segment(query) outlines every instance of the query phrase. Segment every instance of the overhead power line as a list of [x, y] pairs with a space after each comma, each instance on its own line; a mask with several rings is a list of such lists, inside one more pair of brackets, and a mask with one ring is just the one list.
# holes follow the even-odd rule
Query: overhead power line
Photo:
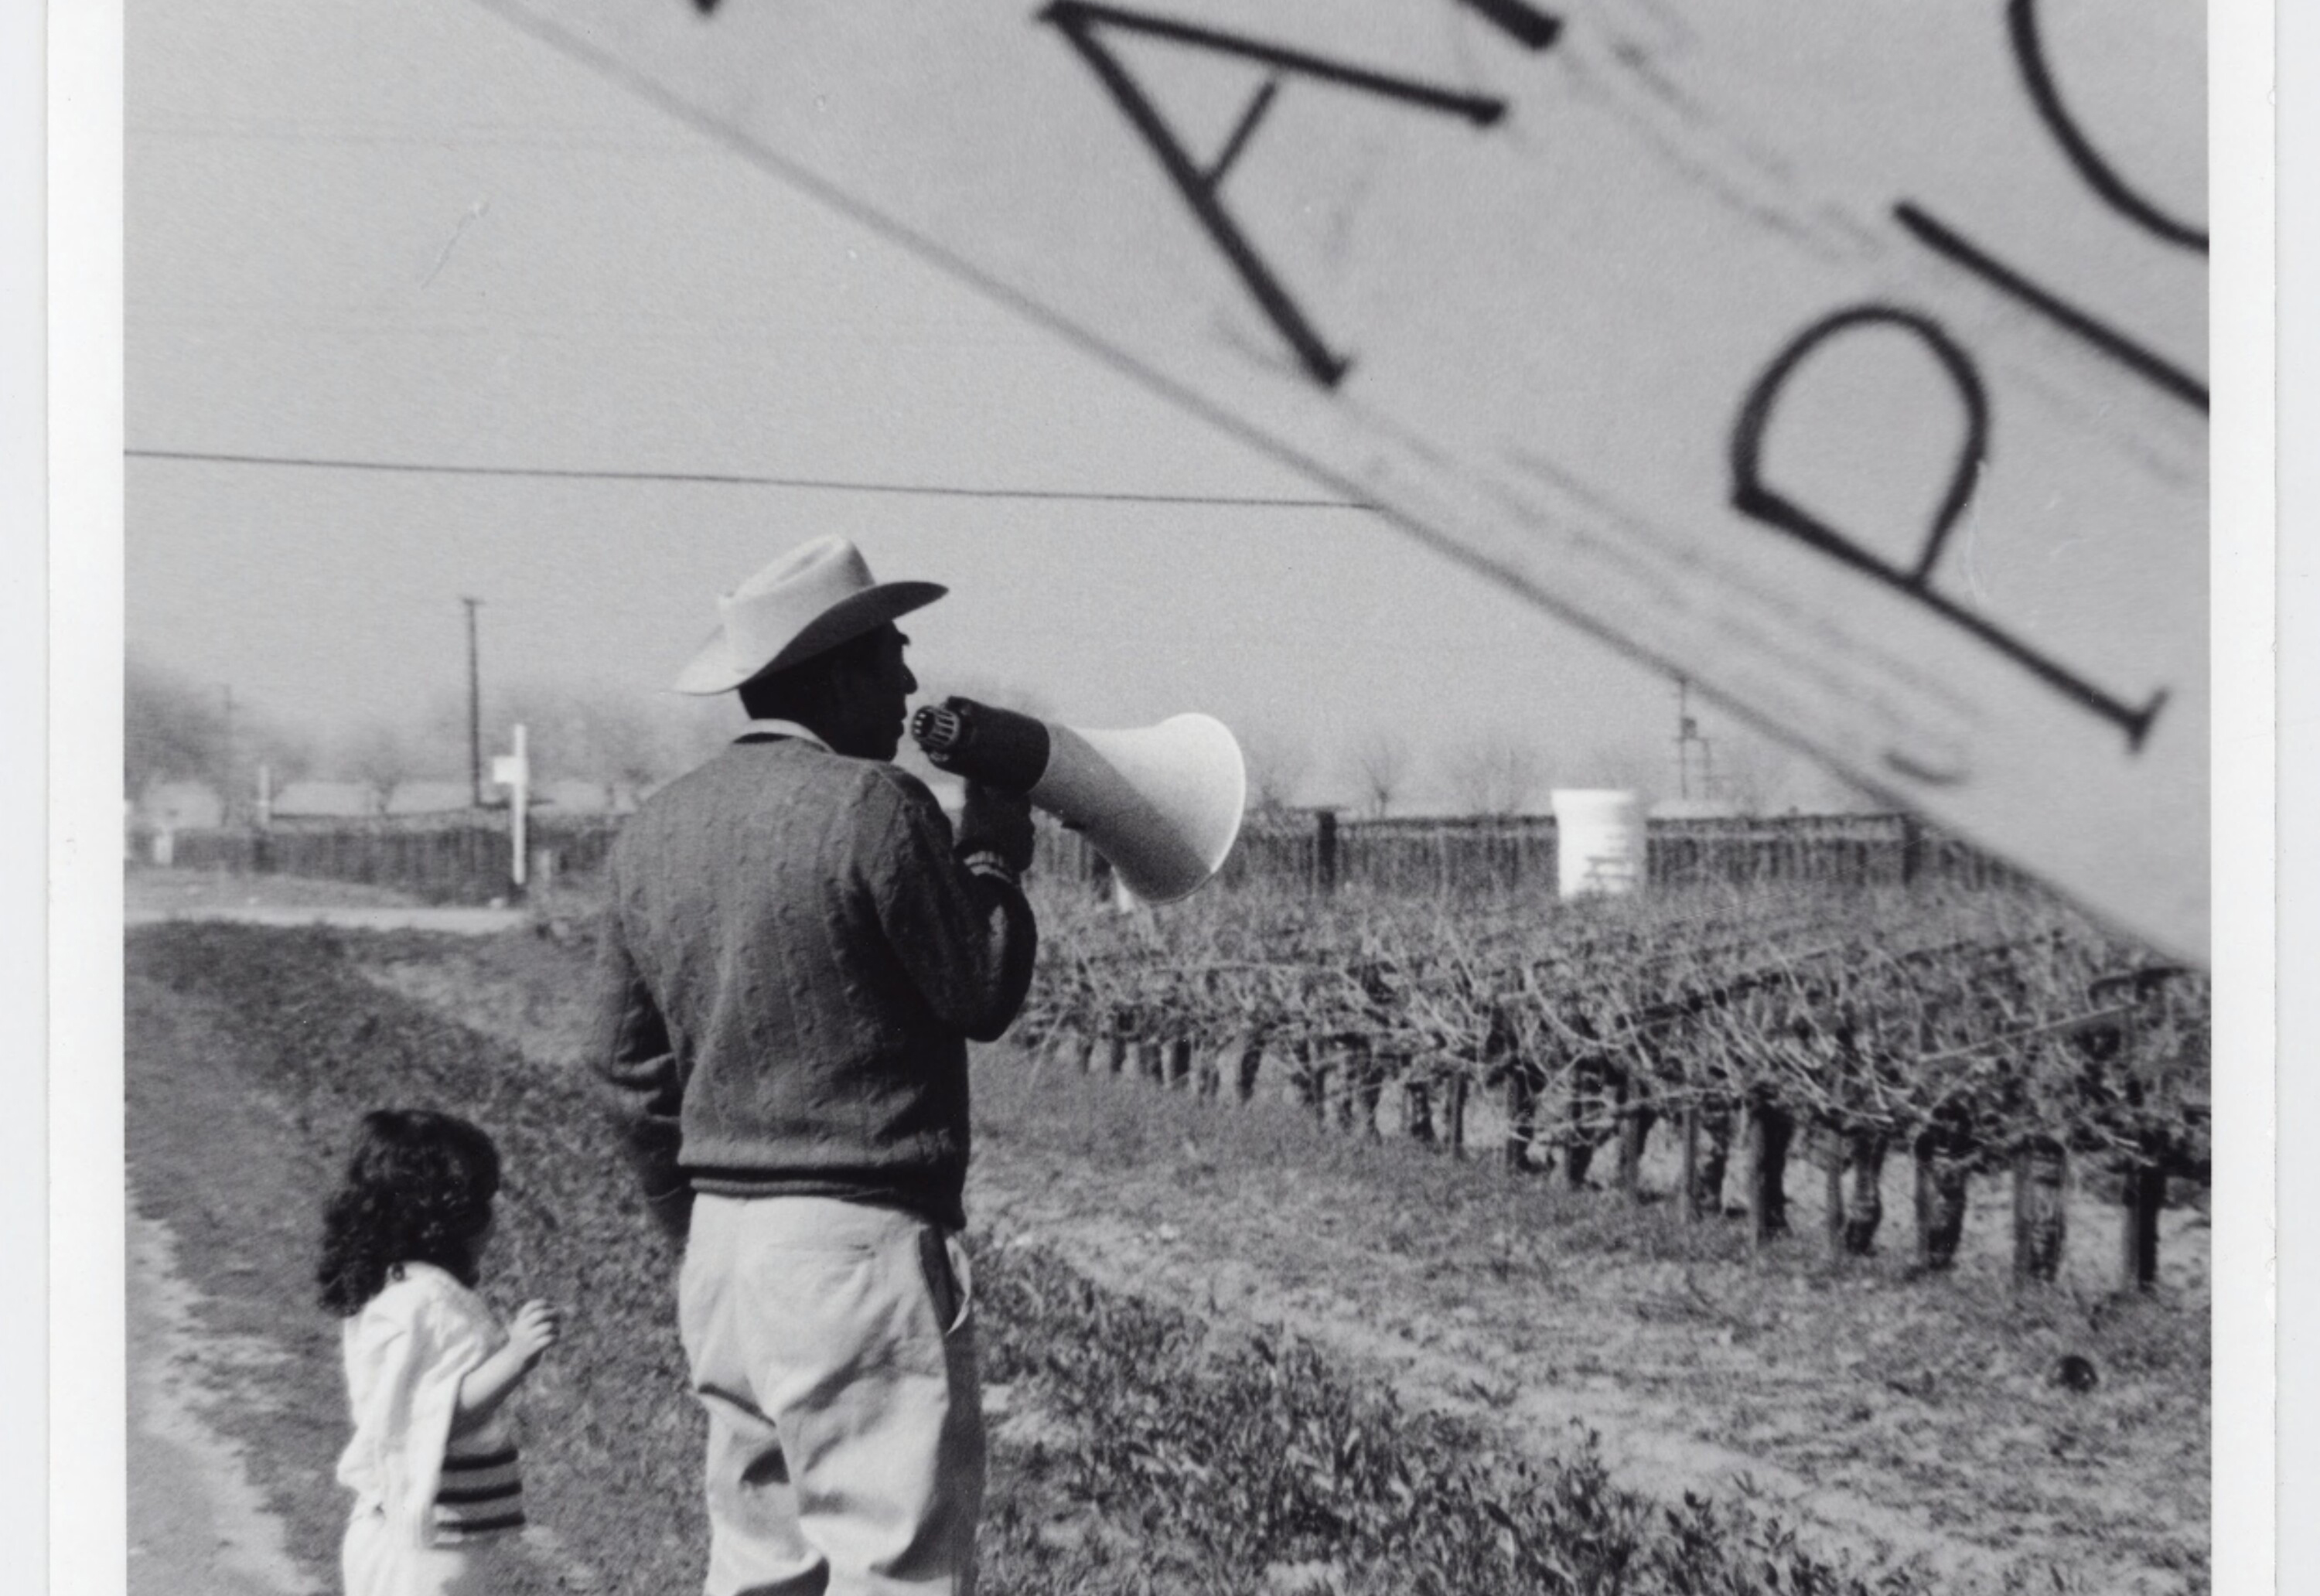
[[404, 474], [748, 486], [934, 497], [1244, 507], [1308, 510], [1364, 511], [1373, 507], [1356, 501], [1302, 497], [997, 487], [749, 474], [634, 470], [374, 460], [131, 448], [123, 451], [126, 458], [261, 467]]

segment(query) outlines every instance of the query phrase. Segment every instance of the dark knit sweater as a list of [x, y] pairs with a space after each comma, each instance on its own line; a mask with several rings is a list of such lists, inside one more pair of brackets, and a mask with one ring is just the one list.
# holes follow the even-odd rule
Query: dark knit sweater
[[828, 1195], [908, 1209], [946, 1227], [959, 1228], [969, 1140], [965, 1040], [994, 1040], [1012, 1020], [1029, 987], [1037, 936], [1029, 907], [1014, 882], [997, 869], [969, 869], [956, 857], [948, 822], [923, 784], [890, 764], [840, 757], [799, 739], [742, 741], [655, 794], [621, 829], [607, 866], [611, 897], [600, 934], [597, 1069], [612, 1085], [627, 1144], [658, 1218], [681, 1235], [692, 1192]]

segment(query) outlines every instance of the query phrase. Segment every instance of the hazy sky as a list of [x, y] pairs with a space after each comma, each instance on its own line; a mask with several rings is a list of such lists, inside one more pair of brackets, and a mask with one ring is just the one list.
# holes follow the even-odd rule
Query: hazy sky
[[[127, 327], [131, 449], [552, 468], [745, 475], [902, 486], [1313, 500], [1311, 484], [1197, 422], [460, 0], [252, 0], [228, 8], [132, 0], [128, 12]], [[660, 687], [708, 630], [714, 594], [803, 538], [834, 530], [857, 539], [879, 574], [948, 582], [953, 595], [912, 621], [920, 676], [1019, 684], [1079, 724], [1134, 724], [1197, 707], [1256, 736], [1308, 742], [1317, 797], [1329, 795], [1341, 751], [1373, 728], [1400, 728], [1421, 751], [1504, 733], [1537, 745], [1562, 782], [1669, 769], [1673, 687], [1427, 552], [1357, 509], [931, 495], [839, 489], [415, 475], [131, 458], [128, 467], [127, 630], [131, 649], [281, 717], [318, 726], [419, 716], [464, 684], [463, 594], [481, 596], [486, 679], [586, 679], [639, 694]], [[1705, 726], [1737, 750], [1738, 730], [1711, 714]]]

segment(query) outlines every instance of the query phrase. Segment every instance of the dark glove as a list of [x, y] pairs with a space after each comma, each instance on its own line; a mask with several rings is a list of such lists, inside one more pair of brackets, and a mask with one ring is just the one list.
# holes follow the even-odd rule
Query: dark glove
[[971, 781], [965, 784], [963, 807], [957, 830], [957, 848], [962, 857], [976, 852], [992, 852], [1019, 876], [1030, 866], [1035, 838], [1028, 799], [1020, 794]]

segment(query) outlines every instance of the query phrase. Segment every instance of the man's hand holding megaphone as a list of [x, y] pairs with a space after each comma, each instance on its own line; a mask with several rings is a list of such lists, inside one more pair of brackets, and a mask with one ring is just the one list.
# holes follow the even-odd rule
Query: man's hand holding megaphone
[[991, 853], [1018, 878], [1029, 869], [1034, 851], [1034, 834], [1030, 802], [1026, 795], [970, 778], [965, 782], [963, 805], [956, 830], [959, 857], [969, 859], [978, 853]]
[[[1182, 715], [1145, 730], [1083, 731], [955, 696], [915, 712], [909, 730], [932, 764], [968, 783], [959, 832], [963, 842], [987, 823], [994, 838], [1019, 839], [1028, 863], [1031, 834], [1022, 799], [1083, 831], [1138, 898], [1155, 902], [1171, 902], [1193, 891], [1219, 869], [1237, 834], [1245, 795], [1245, 769], [1237, 744], [1225, 727], [1207, 716]], [[999, 803], [1021, 795], [1004, 821], [997, 816]]]

